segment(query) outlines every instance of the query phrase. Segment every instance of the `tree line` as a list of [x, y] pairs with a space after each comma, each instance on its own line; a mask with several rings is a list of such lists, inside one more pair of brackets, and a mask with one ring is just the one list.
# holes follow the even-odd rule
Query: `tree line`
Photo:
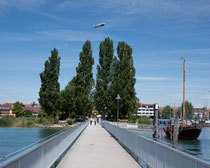
[[94, 60], [92, 53], [91, 42], [88, 40], [85, 42], [79, 55], [79, 62], [76, 68], [76, 75], [72, 78], [64, 89], [60, 90], [59, 78], [60, 72], [60, 57], [56, 48], [51, 51], [51, 55], [45, 63], [44, 71], [40, 73], [41, 85], [39, 93], [39, 102], [46, 114], [54, 117], [55, 118], [59, 116], [60, 119], [73, 118], [84, 119], [92, 114], [92, 110], [95, 108], [101, 115], [105, 115], [110, 119], [116, 120], [117, 106], [117, 102], [116, 98], [118, 94], [120, 95], [119, 118], [127, 118], [137, 113], [138, 103], [134, 86], [136, 81], [135, 76], [135, 71], [132, 53], [132, 48], [125, 41], [118, 42], [117, 51], [117, 56], [114, 56], [114, 49], [113, 42], [108, 36], [104, 41], [100, 42], [99, 49], [99, 60], [97, 68], [96, 82], [93, 77], [93, 70]]
[[[183, 104], [182, 102], [182, 106], [175, 111], [174, 110], [171, 106], [168, 105], [164, 107], [161, 113], [162, 114], [161, 118], [165, 119], [169, 119], [174, 118], [176, 112], [180, 118], [181, 116], [182, 118], [183, 113], [182, 115], [183, 109]], [[185, 119], [193, 119], [193, 113], [194, 109], [193, 111], [194, 108], [191, 102], [187, 101], [185, 101]]]

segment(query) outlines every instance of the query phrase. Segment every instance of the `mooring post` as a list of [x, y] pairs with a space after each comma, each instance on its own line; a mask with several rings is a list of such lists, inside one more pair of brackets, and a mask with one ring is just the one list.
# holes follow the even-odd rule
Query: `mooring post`
[[178, 140], [179, 128], [179, 119], [177, 111], [176, 114], [174, 122], [173, 138], [173, 146], [176, 148], [178, 144]]
[[153, 134], [153, 138], [158, 138], [159, 135], [158, 130], [158, 104], [154, 104], [154, 112], [153, 123], [153, 127], [154, 133]]

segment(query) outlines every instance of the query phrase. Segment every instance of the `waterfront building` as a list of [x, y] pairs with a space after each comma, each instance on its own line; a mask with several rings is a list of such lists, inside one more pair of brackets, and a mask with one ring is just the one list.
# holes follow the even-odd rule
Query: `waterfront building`
[[151, 117], [151, 119], [154, 115], [154, 112], [155, 108], [154, 110], [155, 105], [157, 105], [159, 108], [159, 105], [158, 104], [140, 104], [138, 108], [137, 116], [139, 117], [148, 116], [146, 117]]
[[201, 108], [194, 108], [194, 117], [197, 117], [199, 114], [199, 117], [200, 119], [204, 119], [209, 120], [209, 109], [206, 108], [208, 107], [205, 107]]
[[7, 116], [7, 115], [15, 117], [17, 116], [14, 114], [12, 114], [12, 112], [13, 104], [11, 103], [5, 103], [7, 104], [0, 105], [0, 116]]
[[[11, 116], [16, 117], [16, 116], [17, 115], [12, 113], [13, 103], [4, 103], [6, 104], [0, 105], [0, 116], [4, 116], [7, 115]], [[37, 115], [42, 111], [41, 106], [34, 103], [30, 104], [23, 104], [23, 110], [29, 110], [31, 111], [33, 115]]]
[[24, 110], [30, 110], [31, 111], [33, 115], [38, 115], [42, 110], [40, 105], [35, 104], [31, 103], [33, 104], [24, 104], [23, 107]]

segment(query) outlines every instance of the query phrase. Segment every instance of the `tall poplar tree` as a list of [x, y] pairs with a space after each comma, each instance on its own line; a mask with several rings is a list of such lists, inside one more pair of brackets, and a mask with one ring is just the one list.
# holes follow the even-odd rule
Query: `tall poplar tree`
[[97, 71], [96, 88], [94, 97], [96, 108], [98, 111], [103, 112], [105, 111], [105, 106], [109, 111], [109, 105], [110, 99], [109, 88], [112, 78], [112, 71], [111, 67], [113, 62], [114, 49], [113, 48], [113, 42], [109, 37], [104, 40], [104, 41], [100, 43], [99, 59], [99, 63], [97, 66]]
[[40, 74], [41, 82], [41, 86], [39, 94], [40, 98], [39, 97], [39, 102], [42, 107], [47, 114], [56, 117], [58, 113], [59, 109], [59, 105], [60, 105], [59, 101], [60, 89], [60, 85], [58, 81], [59, 77], [60, 67], [60, 58], [62, 58], [58, 56], [58, 52], [56, 48], [55, 48], [51, 51], [51, 55], [45, 63], [45, 67], [43, 72], [41, 73]]
[[110, 98], [109, 101], [108, 114], [108, 118], [111, 118], [116, 120], [117, 114], [117, 103], [116, 98], [119, 93], [120, 95], [120, 89], [122, 88], [119, 88], [120, 83], [119, 78], [120, 71], [119, 64], [120, 66], [119, 61], [117, 58], [117, 56], [114, 56], [112, 67], [111, 70], [112, 68], [112, 79], [109, 91]]
[[[185, 119], [192, 119], [193, 117], [193, 110], [194, 108], [191, 102], [187, 101], [185, 101]], [[183, 114], [183, 104], [182, 102], [181, 111]]]
[[86, 115], [90, 114], [92, 109], [91, 96], [91, 92], [93, 88], [94, 84], [93, 74], [92, 69], [94, 62], [94, 58], [93, 60], [92, 53], [91, 44], [89, 40], [87, 40], [83, 46], [83, 50], [84, 51], [80, 52], [80, 56], [79, 60], [80, 60], [79, 64], [76, 69], [77, 75], [76, 73], [75, 82], [75, 101], [76, 111], [75, 111], [77, 116], [82, 116], [84, 120], [86, 116]]
[[74, 118], [76, 118], [75, 109], [76, 109], [75, 104], [75, 83], [76, 77], [74, 77], [68, 84], [65, 88], [65, 89], [61, 91], [61, 106], [60, 111], [61, 109], [61, 114], [60, 118], [65, 119], [69, 117]]
[[162, 118], [164, 119], [168, 119], [173, 118], [173, 108], [170, 106], [168, 105], [164, 107], [162, 111]]
[[124, 42], [120, 42], [119, 41], [117, 49], [118, 59], [117, 61], [116, 57], [113, 66], [113, 79], [111, 87], [113, 96], [112, 94], [113, 103], [112, 108], [117, 107], [117, 100], [113, 99], [117, 97], [117, 94], [119, 94], [121, 98], [120, 103], [120, 111], [120, 118], [126, 118], [131, 116], [132, 115], [137, 113], [137, 104], [138, 100], [136, 96], [135, 88], [134, 88], [136, 80], [135, 77], [135, 69], [133, 63], [132, 49], [129, 45]]

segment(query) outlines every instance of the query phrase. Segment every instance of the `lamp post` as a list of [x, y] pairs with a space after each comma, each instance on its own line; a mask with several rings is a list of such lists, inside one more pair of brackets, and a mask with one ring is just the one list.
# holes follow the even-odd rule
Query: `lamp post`
[[119, 94], [118, 94], [116, 98], [117, 100], [117, 122], [119, 122], [119, 101], [121, 98]]
[[106, 113], [107, 107], [105, 105], [105, 109], [103, 119], [105, 122], [106, 118]]

